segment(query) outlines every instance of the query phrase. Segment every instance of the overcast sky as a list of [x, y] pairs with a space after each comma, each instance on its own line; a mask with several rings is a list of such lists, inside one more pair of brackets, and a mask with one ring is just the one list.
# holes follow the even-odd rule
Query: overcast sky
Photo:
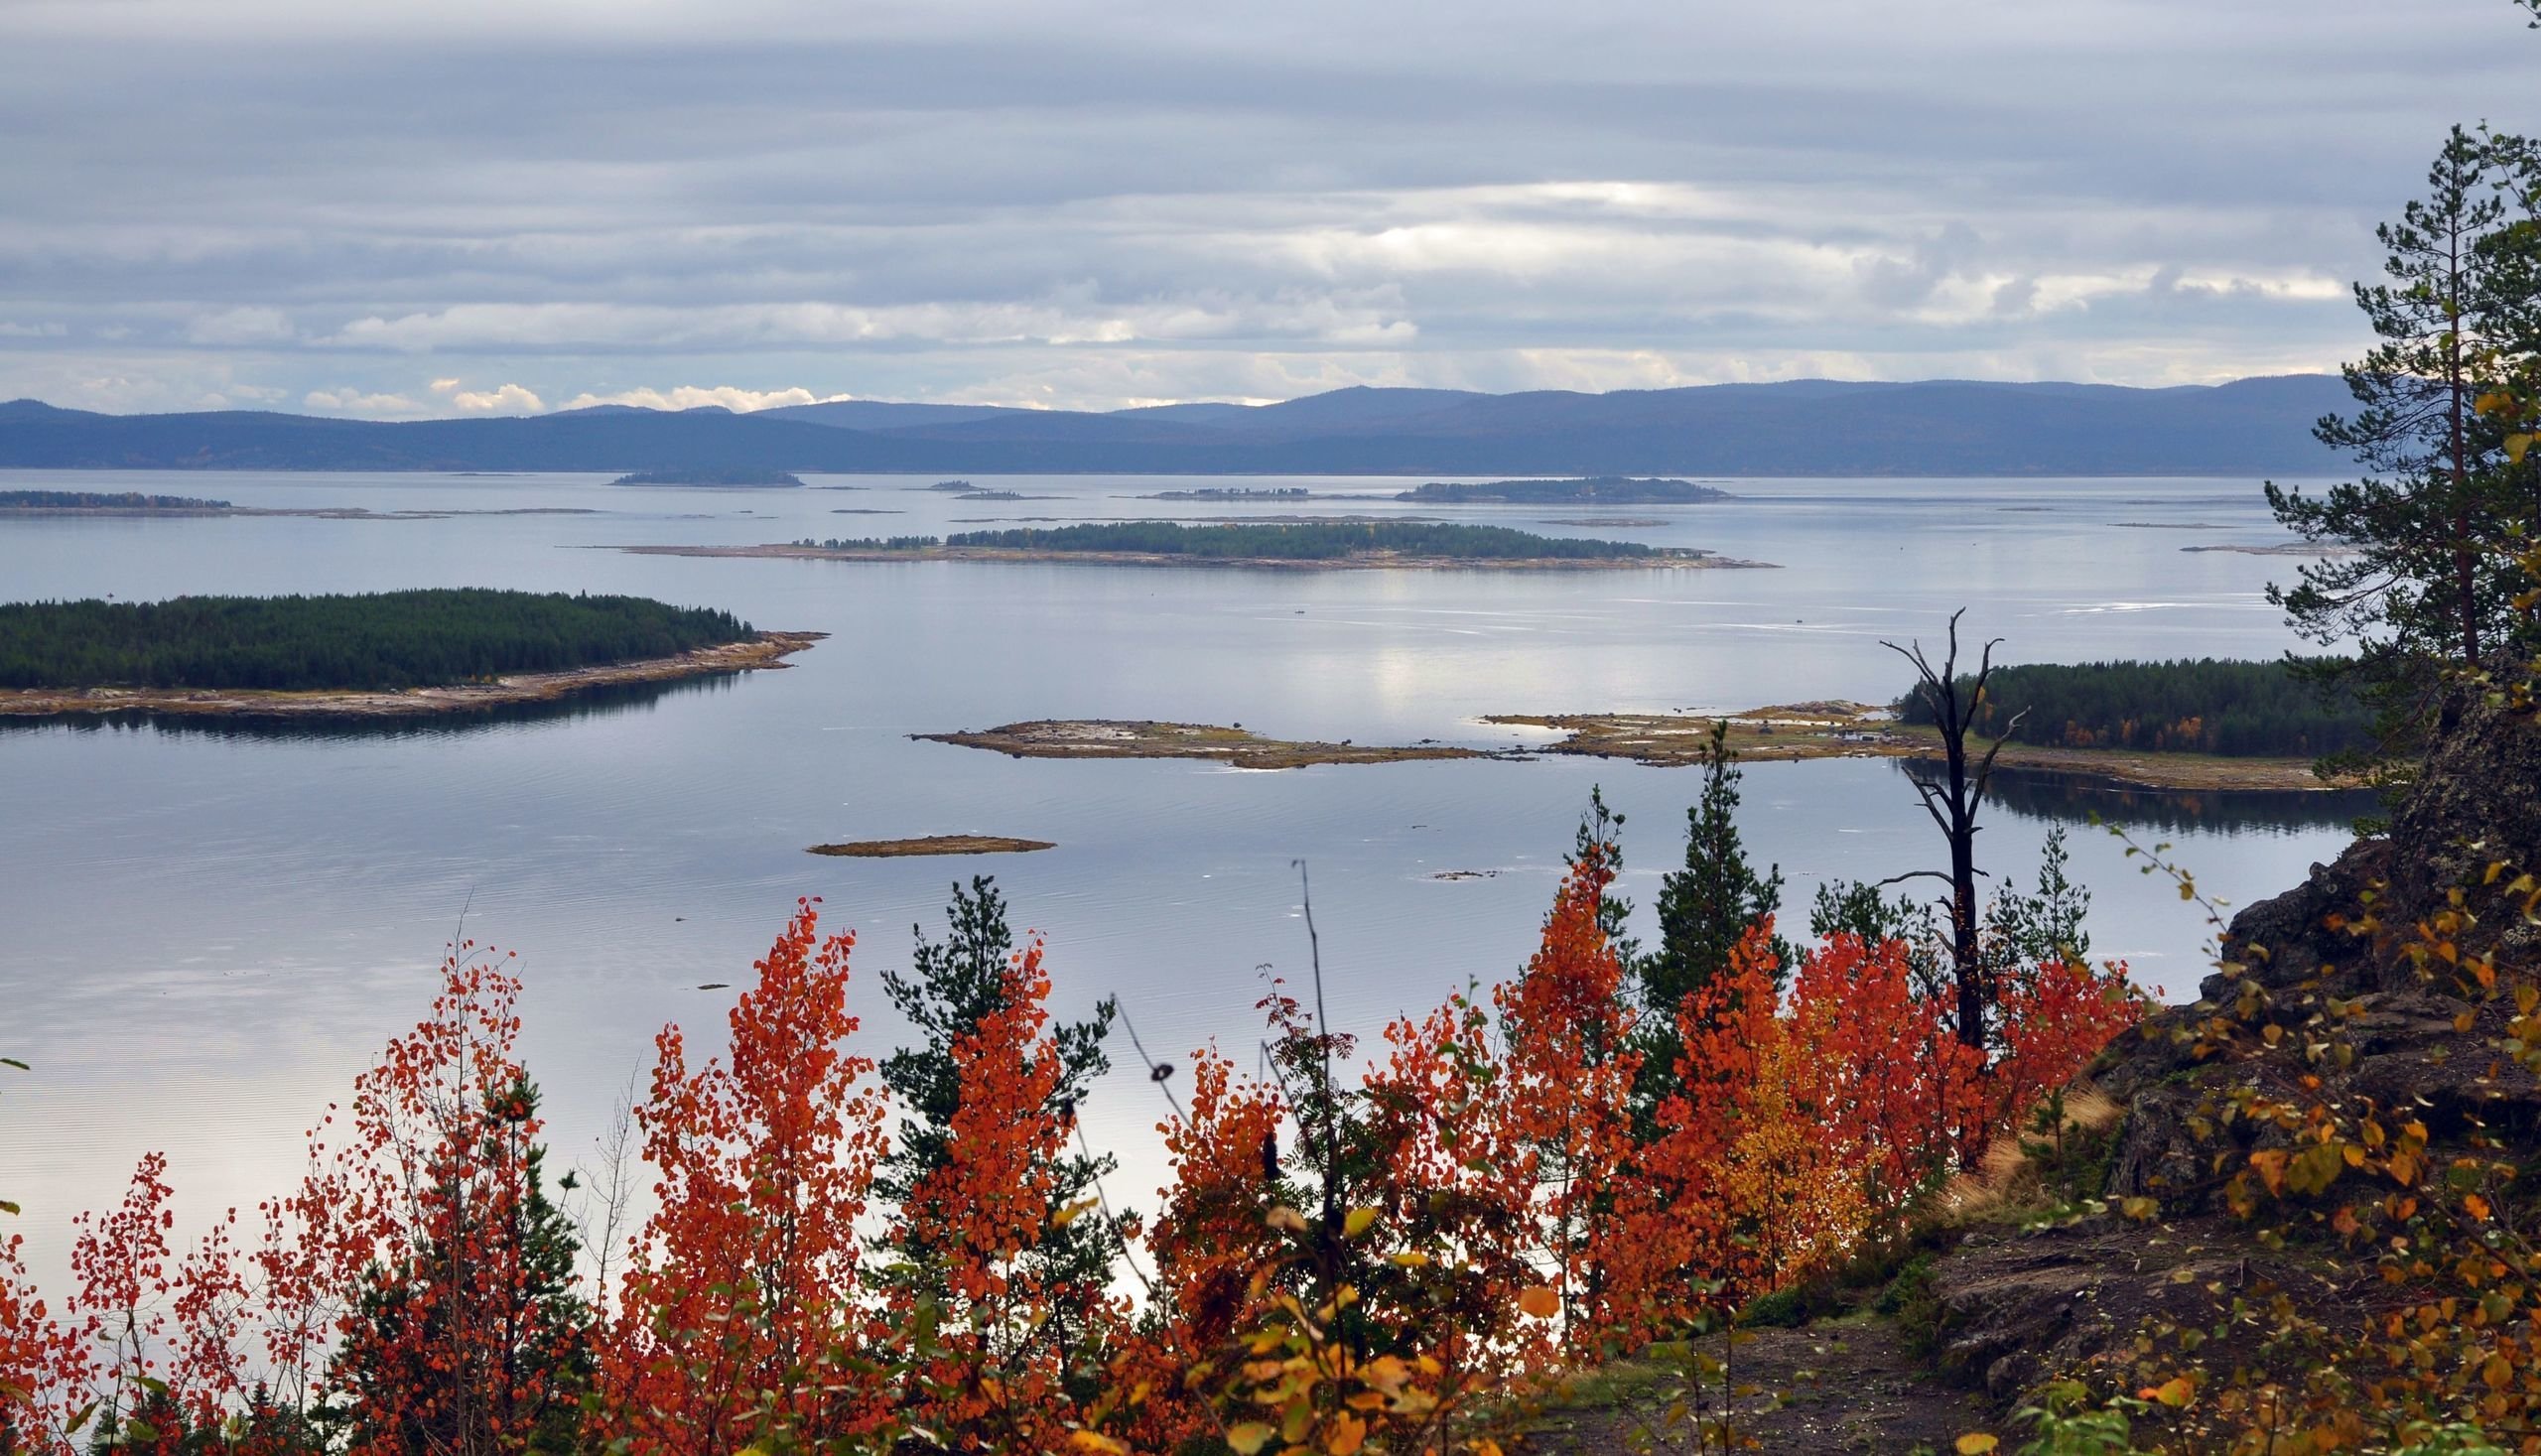
[[2049, 378], [2160, 385], [2332, 367], [2360, 347], [2347, 283], [2376, 266], [2370, 227], [2415, 192], [2449, 122], [2541, 130], [2541, 41], [2507, 0], [1757, 0], [1156, 3], [664, 0], [0, 0], [0, 394], [112, 411], [252, 407], [382, 418], [625, 402], [753, 406], [838, 396], [1105, 408], [1174, 399], [1278, 399], [1352, 383], [1591, 390], [1798, 376]]

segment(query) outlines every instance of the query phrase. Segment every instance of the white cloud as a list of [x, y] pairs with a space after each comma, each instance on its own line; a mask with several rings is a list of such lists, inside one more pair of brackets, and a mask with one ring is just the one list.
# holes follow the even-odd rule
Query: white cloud
[[849, 399], [854, 396], [842, 394], [821, 395], [800, 386], [770, 391], [755, 391], [733, 386], [700, 387], [683, 385], [664, 390], [646, 387], [602, 394], [586, 392], [569, 399], [559, 408], [568, 410], [606, 405], [622, 405], [655, 410], [675, 411], [716, 405], [741, 414], [769, 408]]
[[429, 388], [433, 393], [447, 395], [458, 389], [463, 381], [456, 377], [433, 378], [429, 383]]
[[10, 321], [0, 320], [0, 338], [36, 338], [59, 337], [67, 335], [67, 330], [64, 324], [51, 322], [38, 325], [25, 325]]
[[494, 413], [515, 414], [544, 412], [545, 406], [537, 394], [521, 385], [506, 382], [491, 392], [459, 392], [451, 395], [451, 402], [461, 410], [473, 413]]
[[237, 307], [220, 313], [198, 317], [187, 326], [185, 336], [189, 342], [218, 346], [284, 343], [297, 336], [297, 331], [287, 317], [278, 310], [264, 307]]
[[356, 319], [323, 341], [331, 346], [409, 352], [444, 350], [560, 351], [582, 349], [685, 350], [904, 342], [970, 344], [1022, 342], [1073, 345], [1257, 337], [1307, 337], [1338, 343], [1403, 343], [1416, 333], [1390, 287], [1337, 292], [1286, 291], [1269, 296], [1214, 294], [1114, 305], [1091, 299], [998, 302], [932, 302], [869, 307], [810, 301], [695, 307], [606, 304], [465, 304], [437, 311]]
[[347, 387], [334, 390], [312, 390], [303, 398], [304, 407], [313, 410], [368, 416], [390, 416], [419, 414], [423, 411], [414, 401], [403, 395], [392, 393], [366, 393], [354, 388]]

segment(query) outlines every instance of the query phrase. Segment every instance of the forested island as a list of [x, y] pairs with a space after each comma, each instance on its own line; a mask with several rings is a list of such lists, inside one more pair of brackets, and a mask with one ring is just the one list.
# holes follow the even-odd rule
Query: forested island
[[784, 470], [757, 468], [736, 468], [714, 469], [680, 468], [638, 471], [622, 475], [609, 483], [620, 486], [764, 487], [800, 487], [805, 483], [797, 476]]
[[816, 634], [761, 633], [729, 612], [633, 597], [468, 589], [437, 589], [354, 596], [188, 596], [142, 603], [83, 600], [0, 604], [0, 714], [17, 716], [132, 708], [207, 712], [305, 711], [395, 712], [394, 704], [463, 708], [556, 697], [577, 687], [663, 680], [769, 664], [811, 642]]
[[40, 489], [0, 490], [0, 513], [51, 514], [78, 513], [124, 515], [220, 513], [233, 509], [227, 500], [132, 492], [103, 492]]
[[1491, 503], [1557, 504], [1594, 503], [1633, 504], [1696, 503], [1728, 498], [1728, 492], [1681, 479], [1641, 478], [1608, 475], [1568, 479], [1524, 479], [1477, 483], [1430, 482], [1397, 494], [1395, 499], [1429, 504]]
[[804, 539], [757, 546], [625, 546], [616, 549], [636, 554], [870, 561], [933, 560], [1241, 567], [1433, 569], [1459, 567], [1512, 569], [1747, 568], [1771, 564], [1737, 560], [1694, 548], [1661, 548], [1633, 542], [1542, 536], [1503, 527], [1393, 520], [1185, 524], [1159, 520], [965, 532], [948, 535]]

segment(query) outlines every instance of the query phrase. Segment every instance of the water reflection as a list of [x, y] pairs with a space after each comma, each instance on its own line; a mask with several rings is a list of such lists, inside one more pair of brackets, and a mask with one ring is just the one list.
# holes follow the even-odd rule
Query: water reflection
[[[2032, 768], [1997, 768], [1988, 789], [1988, 802], [2021, 818], [2066, 823], [2096, 817], [2109, 824], [2144, 828], [2166, 834], [2194, 831], [2231, 835], [2250, 833], [2274, 834], [2346, 829], [2358, 818], [2379, 812], [2379, 797], [2373, 790], [2159, 790], [2125, 785], [2087, 775]], [[1939, 762], [1917, 759], [1892, 759], [1906, 775], [1938, 784], [1945, 770]]]
[[297, 717], [211, 716], [160, 712], [144, 709], [110, 713], [78, 713], [40, 718], [0, 717], [0, 734], [60, 730], [74, 733], [115, 733], [285, 742], [437, 739], [459, 737], [492, 728], [560, 725], [653, 709], [664, 700], [680, 695], [728, 692], [736, 682], [734, 674], [663, 682], [598, 685], [559, 700], [491, 705], [464, 711], [406, 717]]

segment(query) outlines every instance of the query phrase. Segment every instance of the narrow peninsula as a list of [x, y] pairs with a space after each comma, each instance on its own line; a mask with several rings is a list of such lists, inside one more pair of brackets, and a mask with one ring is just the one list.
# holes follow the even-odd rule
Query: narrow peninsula
[[964, 532], [950, 535], [813, 540], [755, 546], [631, 546], [618, 548], [636, 554], [878, 562], [949, 561], [994, 562], [1073, 562], [1090, 564], [1299, 569], [1387, 569], [1610, 570], [1757, 568], [1771, 566], [1692, 548], [1667, 548], [1632, 542], [1543, 536], [1503, 527], [1373, 520], [1352, 522], [1184, 524], [1164, 521], [1086, 523], [1051, 528]]
[[475, 509], [418, 509], [374, 511], [361, 507], [263, 508], [238, 506], [228, 500], [136, 492], [102, 492], [29, 489], [0, 491], [0, 519], [35, 517], [277, 517], [347, 520], [436, 520], [464, 516], [582, 515], [599, 513], [583, 507], [528, 507]]
[[38, 489], [0, 490], [0, 515], [86, 515], [111, 516], [204, 515], [229, 513], [234, 509], [228, 500], [133, 492], [104, 492]]
[[1150, 721], [1044, 720], [1010, 724], [983, 730], [911, 734], [914, 739], [990, 749], [1020, 758], [1110, 758], [1200, 759], [1250, 769], [1285, 769], [1321, 764], [1362, 764], [1433, 759], [1463, 759], [1495, 756], [1487, 750], [1435, 743], [1396, 746], [1266, 738], [1236, 727]]
[[581, 691], [774, 667], [824, 634], [758, 631], [730, 613], [625, 596], [448, 589], [364, 595], [268, 597], [200, 596], [145, 603], [88, 600], [0, 604], [0, 717], [37, 717], [125, 713], [264, 718], [388, 718], [466, 712], [563, 699]]

